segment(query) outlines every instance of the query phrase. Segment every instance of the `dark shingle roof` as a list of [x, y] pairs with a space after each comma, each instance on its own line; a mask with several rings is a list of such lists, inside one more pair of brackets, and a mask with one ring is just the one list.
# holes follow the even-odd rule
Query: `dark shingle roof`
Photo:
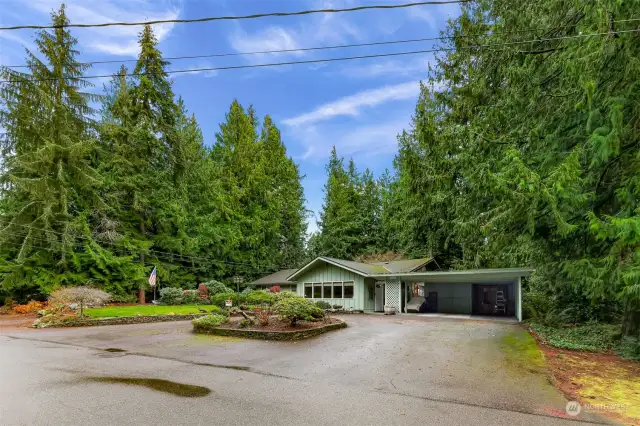
[[266, 276], [258, 279], [250, 283], [250, 285], [270, 285], [285, 284], [289, 284], [296, 281], [288, 281], [287, 278], [298, 270], [296, 269], [285, 269]]
[[385, 268], [392, 273], [402, 273], [411, 272], [425, 264], [433, 260], [430, 258], [421, 258], [419, 259], [401, 260], [385, 262], [374, 262], [373, 265], [379, 265]]

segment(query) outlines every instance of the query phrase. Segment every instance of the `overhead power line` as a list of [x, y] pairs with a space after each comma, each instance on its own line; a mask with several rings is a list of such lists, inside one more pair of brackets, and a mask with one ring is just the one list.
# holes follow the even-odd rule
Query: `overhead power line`
[[36, 29], [75, 28], [89, 28], [119, 26], [133, 26], [152, 25], [168, 23], [198, 23], [216, 21], [220, 21], [243, 20], [270, 17], [284, 17], [308, 15], [322, 13], [338, 13], [362, 11], [364, 10], [397, 9], [428, 5], [438, 5], [467, 3], [472, 0], [442, 0], [440, 1], [427, 1], [390, 5], [378, 5], [360, 6], [348, 8], [336, 8], [316, 9], [291, 12], [275, 12], [255, 14], [239, 16], [225, 16], [209, 17], [190, 19], [176, 19], [156, 20], [136, 22], [112, 22], [92, 24], [43, 25], [20, 25], [16, 26], [0, 27], [1, 30]]
[[[258, 265], [246, 263], [221, 260], [207, 257], [186, 255], [152, 249], [134, 249], [123, 244], [107, 240], [97, 238], [91, 239], [84, 236], [74, 236], [74, 238], [90, 242], [103, 243], [124, 250], [131, 252], [139, 251], [159, 257], [172, 257], [174, 261], [177, 258], [182, 258], [182, 260], [197, 260], [195, 261], [223, 264], [234, 266], [243, 266], [258, 270], [275, 269], [270, 265]], [[17, 226], [46, 233], [50, 233], [58, 235], [65, 235], [64, 233], [28, 225], [4, 222], [0, 221], [0, 224], [8, 225], [0, 231], [15, 236], [22, 236], [27, 237], [27, 231], [20, 231], [26, 234], [22, 235], [13, 232], [4, 231], [11, 226]], [[31, 238], [45, 242], [46, 240], [41, 237], [30, 237]]]
[[[430, 53], [455, 50], [460, 48], [454, 47], [452, 48], [443, 48], [379, 54], [365, 55], [345, 57], [330, 58], [296, 61], [290, 61], [261, 64], [255, 64], [215, 67], [192, 68], [190, 69], [168, 70], [161, 73], [128, 73], [124, 76], [135, 76], [159, 74], [172, 74], [195, 73], [209, 71], [215, 71], [271, 67], [291, 65], [337, 62], [364, 59], [401, 56]], [[615, 33], [609, 32], [595, 33], [580, 34], [573, 36], [565, 36], [549, 38], [540, 38], [531, 40], [471, 45], [464, 47], [468, 49], [487, 48], [520, 45], [530, 43], [535, 43], [602, 36], [609, 36]], [[39, 79], [34, 79], [25, 74], [18, 80], [0, 80], [0, 83], [5, 83], [25, 81], [55, 81], [57, 78]], [[93, 75], [78, 77], [78, 80], [85, 79], [110, 78], [119, 74], [113, 73], [111, 74]], [[640, 32], [640, 28], [629, 30], [616, 31], [615, 34], [632, 33]]]
[[[573, 24], [554, 27], [542, 27], [509, 31], [501, 32], [489, 32], [482, 34], [458, 34], [454, 36], [442, 36], [423, 38], [407, 39], [375, 42], [334, 45], [299, 48], [256, 51], [240, 52], [227, 52], [185, 56], [164, 57], [163, 59], [167, 61], [221, 57], [247, 56], [251, 55], [289, 53], [315, 51], [365, 47], [390, 45], [422, 42], [429, 41], [437, 41], [450, 40], [458, 38], [468, 38], [488, 36], [519, 34], [540, 31], [548, 32], [573, 26]], [[139, 59], [118, 59], [114, 60], [92, 61], [80, 62], [81, 65], [90, 65], [120, 63], [135, 63]], [[30, 66], [24, 65], [6, 65], [7, 68], [27, 68]], [[614, 23], [634, 21], [640, 21], [640, 18], [614, 21]]]

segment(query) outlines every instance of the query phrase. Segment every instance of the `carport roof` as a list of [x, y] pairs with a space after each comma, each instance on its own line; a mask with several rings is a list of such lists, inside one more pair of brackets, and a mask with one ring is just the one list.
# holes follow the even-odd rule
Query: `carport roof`
[[423, 282], [474, 282], [474, 283], [516, 280], [521, 277], [527, 277], [535, 270], [530, 268], [496, 268], [494, 269], [484, 269], [441, 271], [415, 272], [401, 273], [370, 274], [369, 276], [377, 279], [390, 278], [396, 278], [408, 281]]

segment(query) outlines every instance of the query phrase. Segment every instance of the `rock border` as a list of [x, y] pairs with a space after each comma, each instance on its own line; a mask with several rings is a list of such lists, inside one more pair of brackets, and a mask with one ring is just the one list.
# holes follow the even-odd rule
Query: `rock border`
[[199, 314], [165, 315], [130, 316], [101, 318], [77, 319], [46, 324], [42, 324], [38, 326], [34, 324], [33, 328], [49, 328], [72, 327], [98, 326], [111, 325], [118, 325], [135, 324], [159, 322], [180, 321], [193, 320], [210, 314], [201, 313]]
[[297, 331], [268, 331], [224, 328], [203, 324], [193, 324], [193, 332], [199, 334], [206, 334], [222, 336], [267, 340], [286, 341], [299, 340], [311, 338], [329, 331], [335, 330], [348, 327], [345, 321], [335, 318], [340, 322]]

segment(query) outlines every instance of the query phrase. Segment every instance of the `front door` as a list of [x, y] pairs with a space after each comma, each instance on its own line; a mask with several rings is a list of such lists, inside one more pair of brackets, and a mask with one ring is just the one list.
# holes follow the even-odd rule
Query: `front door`
[[376, 283], [375, 286], [375, 306], [374, 310], [377, 312], [380, 312], [384, 311], [384, 283]]

